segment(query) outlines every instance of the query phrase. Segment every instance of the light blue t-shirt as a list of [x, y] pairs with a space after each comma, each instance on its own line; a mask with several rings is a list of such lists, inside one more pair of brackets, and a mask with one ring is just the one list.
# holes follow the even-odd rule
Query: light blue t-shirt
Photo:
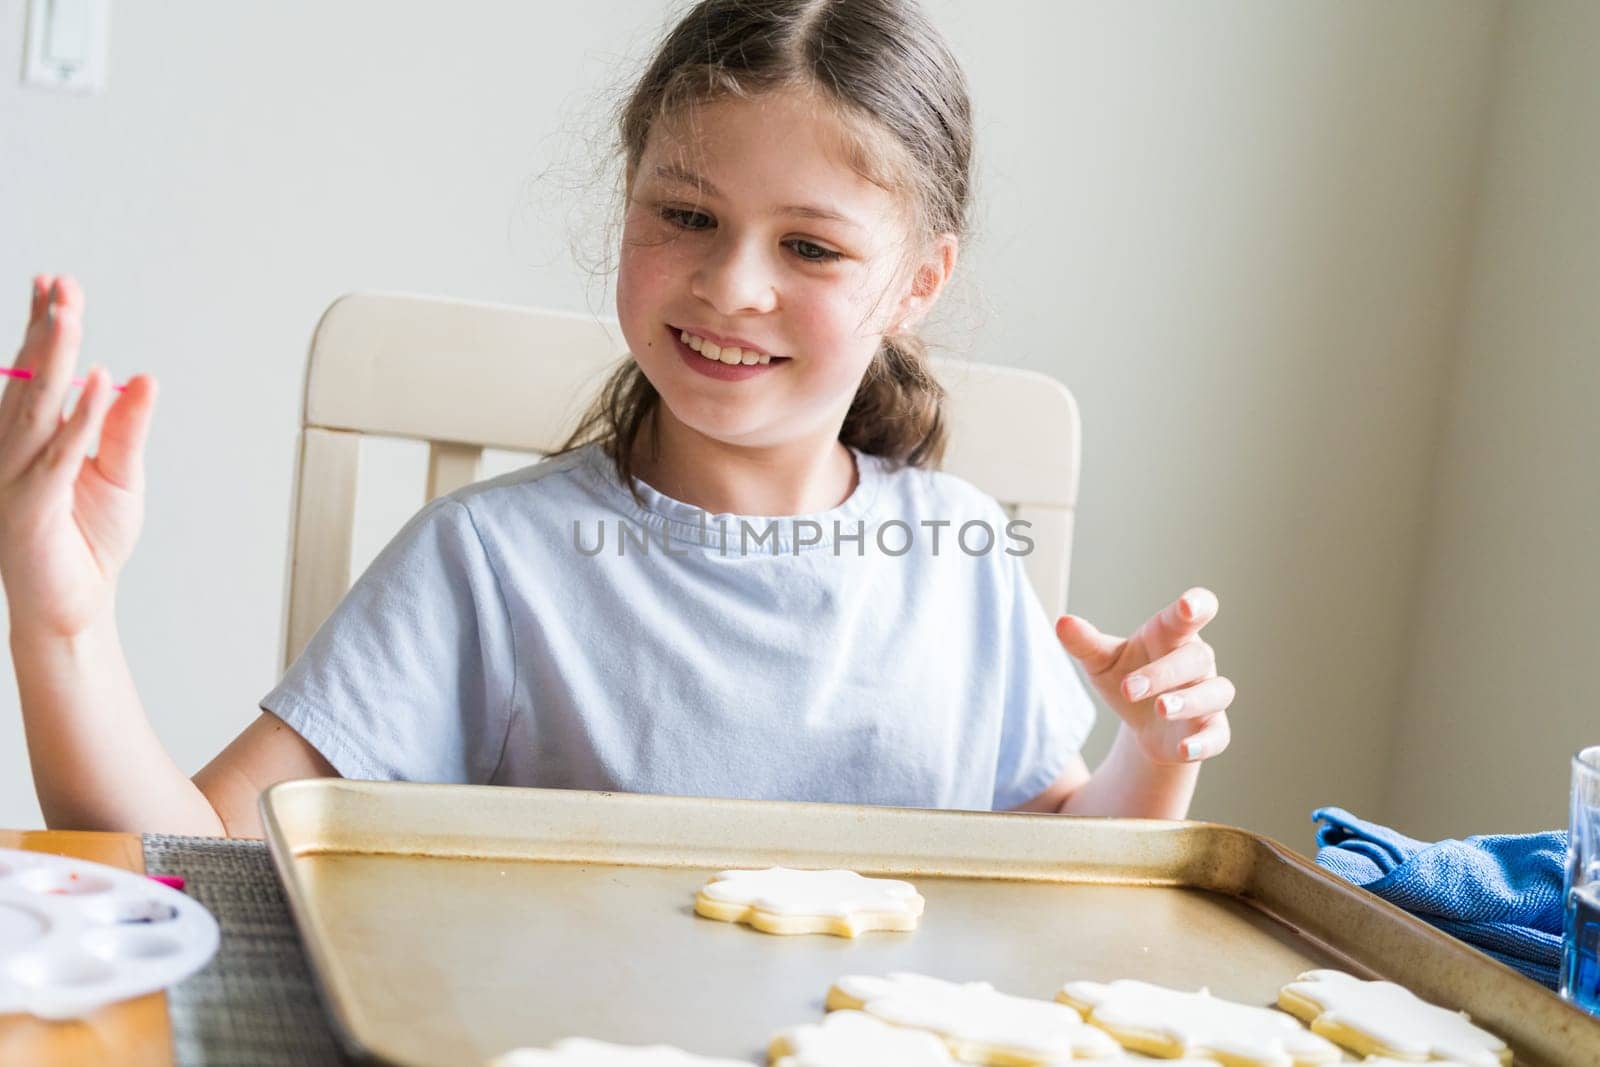
[[593, 445], [435, 499], [408, 522], [362, 575], [261, 706], [296, 729], [346, 777], [974, 809], [1009, 809], [1038, 795], [1061, 773], [1089, 733], [1094, 709], [1023, 571], [1020, 554], [1029, 544], [994, 500], [953, 475], [904, 467], [855, 451], [859, 485], [840, 506], [824, 513], [771, 519], [709, 515], [635, 480], [647, 507], [640, 508], [598, 446]]

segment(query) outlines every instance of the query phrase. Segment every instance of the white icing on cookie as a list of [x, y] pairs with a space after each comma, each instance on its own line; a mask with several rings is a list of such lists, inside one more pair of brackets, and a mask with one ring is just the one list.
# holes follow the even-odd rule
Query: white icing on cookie
[[1403, 987], [1389, 982], [1361, 980], [1338, 970], [1311, 970], [1283, 988], [1283, 993], [1314, 1004], [1322, 1011], [1312, 1025], [1319, 1033], [1342, 1028], [1374, 1039], [1380, 1050], [1398, 1057], [1425, 1060], [1457, 1060], [1474, 1067], [1496, 1067], [1511, 1060], [1507, 1044], [1499, 1038], [1470, 1022], [1469, 1016], [1425, 1002]]
[[774, 1067], [947, 1067], [955, 1062], [939, 1039], [923, 1031], [905, 1029], [882, 1022], [862, 1012], [845, 1010], [831, 1013], [819, 1024], [808, 1024], [783, 1031], [773, 1039], [771, 1048]]
[[640, 1046], [622, 1046], [581, 1038], [569, 1038], [559, 1041], [549, 1049], [521, 1048], [509, 1051], [491, 1061], [488, 1067], [750, 1067], [749, 1062], [696, 1056], [665, 1045]]
[[831, 916], [845, 918], [863, 912], [920, 915], [924, 901], [911, 884], [901, 880], [868, 878], [849, 870], [799, 870], [776, 867], [763, 870], [733, 870], [721, 872], [700, 891], [716, 901], [756, 907], [775, 914]]
[[[854, 975], [840, 978], [834, 986], [849, 999], [863, 1003], [863, 1011], [896, 1025], [930, 1031], [958, 1045], [967, 1043], [1024, 1054], [1046, 1062], [1083, 1057], [1103, 1057], [1117, 1055], [1120, 1046], [1106, 1033], [1087, 1024], [1075, 1010], [1059, 1003], [998, 993], [988, 982], [959, 984], [917, 974], [897, 973], [884, 977]], [[968, 1055], [960, 1047], [951, 1047], [959, 1055]]]
[[1204, 990], [1197, 993], [1184, 992], [1126, 978], [1107, 984], [1091, 982], [1067, 982], [1058, 998], [1074, 1005], [1088, 1005], [1087, 1019], [1127, 1043], [1124, 1033], [1156, 1035], [1171, 1044], [1171, 1055], [1232, 1057], [1232, 1061], [1274, 1067], [1278, 1065], [1335, 1062], [1342, 1058], [1336, 1045], [1306, 1030], [1294, 1017], [1279, 1011], [1215, 998]]

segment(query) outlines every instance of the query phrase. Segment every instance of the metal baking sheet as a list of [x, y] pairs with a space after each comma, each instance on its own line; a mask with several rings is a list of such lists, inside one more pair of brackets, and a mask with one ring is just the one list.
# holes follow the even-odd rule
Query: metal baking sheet
[[[827, 987], [841, 974], [914, 971], [954, 980], [991, 982], [1004, 992], [1049, 999], [1066, 980], [1136, 978], [1267, 1006], [1303, 970], [1327, 966], [1399, 982], [1430, 1001], [1462, 1010], [1509, 1042], [1525, 1067], [1600, 1063], [1600, 1023], [1538, 985], [1259, 835], [1211, 824], [685, 798], [570, 791], [315, 779], [278, 784], [261, 800], [268, 842], [331, 1019], [352, 1054], [393, 1064], [479, 1064], [508, 1049], [579, 1035], [626, 1044], [668, 1043], [702, 1054], [764, 1062], [769, 1037], [784, 1027], [820, 1020]], [[912, 880], [928, 902], [921, 926], [914, 933], [777, 937], [695, 916], [693, 894], [717, 869], [768, 866], [835, 867]]]

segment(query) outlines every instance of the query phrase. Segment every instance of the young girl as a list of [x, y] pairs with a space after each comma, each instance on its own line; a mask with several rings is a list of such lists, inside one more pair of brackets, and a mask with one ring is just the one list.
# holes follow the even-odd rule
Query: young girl
[[[70, 278], [38, 277], [19, 365], [35, 375], [8, 383], [0, 409], [0, 560], [30, 759], [45, 819], [55, 827], [259, 836], [258, 793], [280, 779], [328, 775], [886, 804], [1171, 817], [1185, 815], [1200, 762], [1226, 747], [1232, 690], [1199, 632], [1218, 610], [1211, 593], [1194, 588], [1122, 640], [1067, 615], [1051, 629], [1008, 537], [981, 553], [955, 548], [955, 530], [974, 520], [1005, 530], [1000, 506], [964, 482], [934, 470], [944, 443], [940, 393], [913, 332], [953, 273], [969, 207], [971, 121], [964, 77], [945, 44], [909, 0], [705, 0], [668, 35], [619, 116], [625, 202], [617, 292], [619, 322], [632, 354], [565, 449], [537, 465], [430, 502], [387, 546], [261, 705], [262, 715], [191, 781], [172, 763], [140, 707], [114, 627], [114, 584], [142, 523], [143, 453], [157, 388], [143, 375], [115, 397], [105, 371], [93, 367], [73, 416], [60, 418], [79, 344], [84, 297]], [[1078, 753], [1094, 714], [1064, 648], [1123, 722], [1110, 754], [1092, 776]], [[597, 531], [628, 524], [651, 539], [650, 551], [593, 550]]]

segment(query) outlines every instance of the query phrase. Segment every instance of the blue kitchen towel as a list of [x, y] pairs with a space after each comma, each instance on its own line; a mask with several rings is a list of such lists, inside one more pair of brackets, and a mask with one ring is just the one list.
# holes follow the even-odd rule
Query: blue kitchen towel
[[1552, 988], [1557, 986], [1563, 921], [1562, 893], [1567, 841], [1565, 830], [1523, 835], [1488, 835], [1430, 843], [1414, 840], [1386, 827], [1360, 819], [1338, 807], [1315, 809], [1311, 818], [1319, 823], [1317, 863]]

